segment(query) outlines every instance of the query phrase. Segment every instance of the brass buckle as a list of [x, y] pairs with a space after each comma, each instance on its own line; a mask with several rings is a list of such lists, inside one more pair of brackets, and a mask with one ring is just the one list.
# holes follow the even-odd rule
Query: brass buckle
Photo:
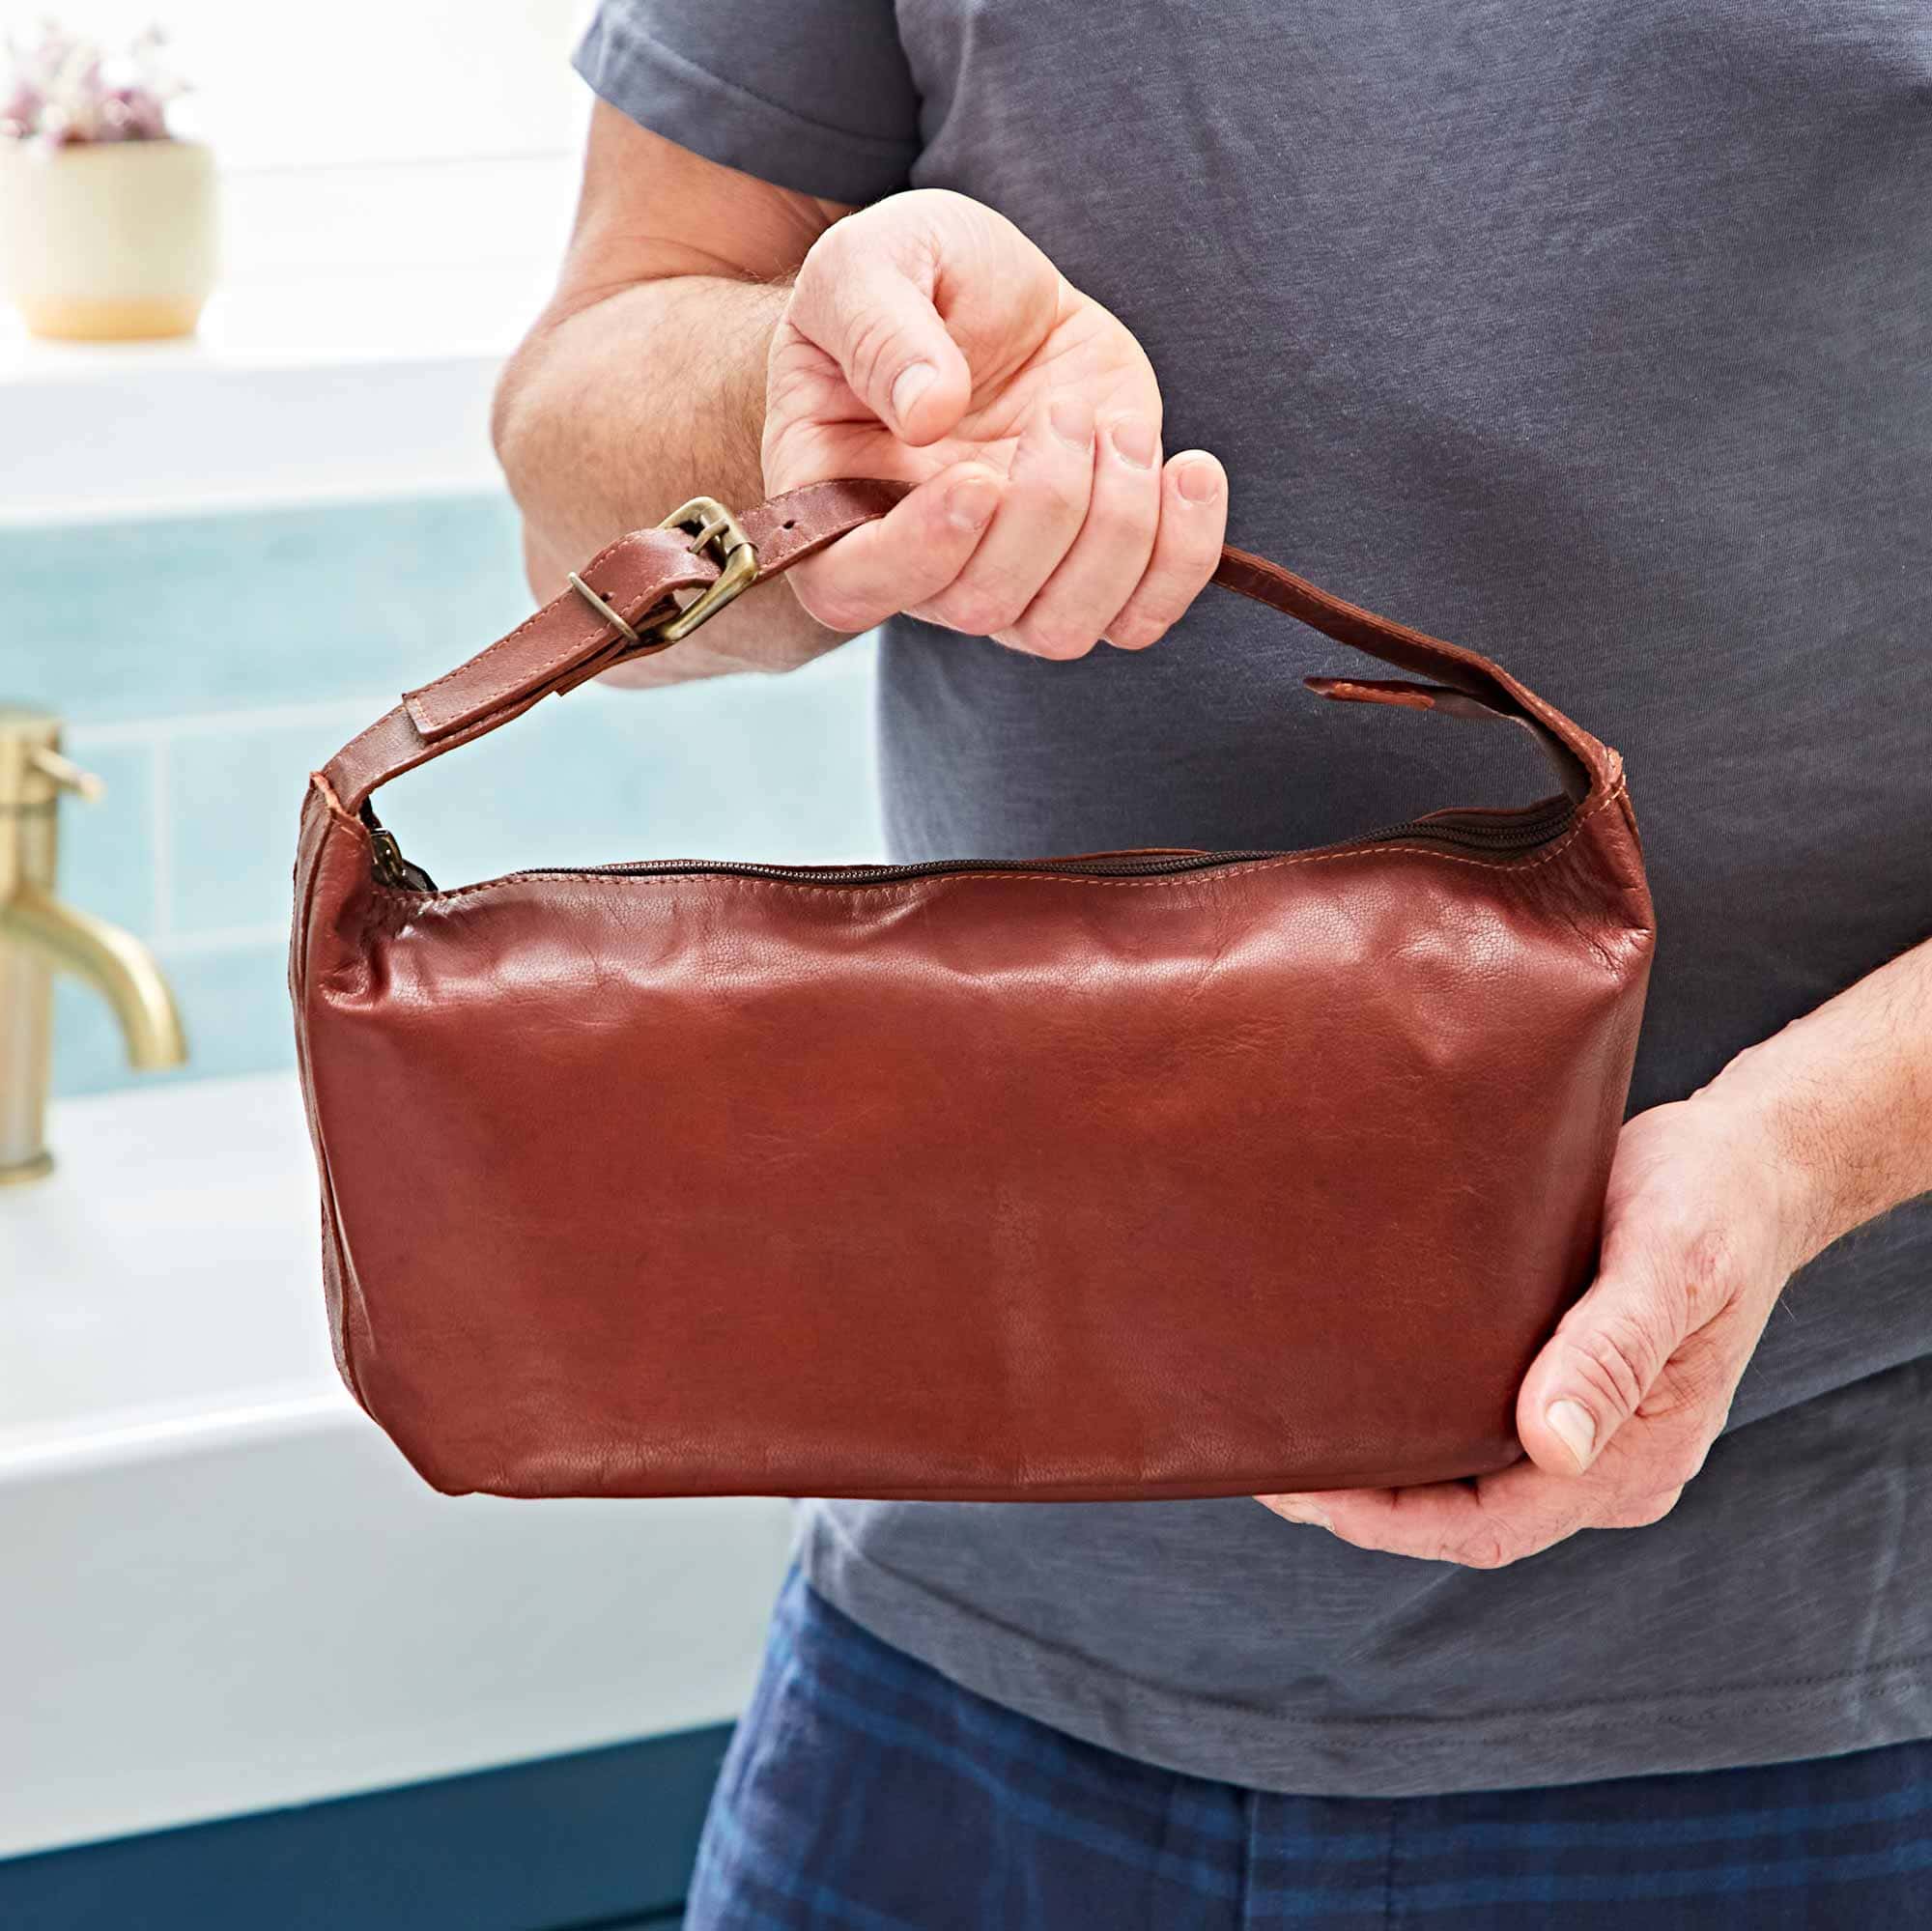
[[693, 529], [695, 533], [689, 549], [694, 554], [709, 545], [715, 548], [720, 575], [688, 605], [640, 633], [574, 571], [567, 578], [573, 589], [605, 620], [634, 644], [668, 644], [683, 640], [742, 593], [757, 578], [756, 551], [732, 512], [713, 497], [697, 497], [687, 502], [656, 525], [662, 529]]

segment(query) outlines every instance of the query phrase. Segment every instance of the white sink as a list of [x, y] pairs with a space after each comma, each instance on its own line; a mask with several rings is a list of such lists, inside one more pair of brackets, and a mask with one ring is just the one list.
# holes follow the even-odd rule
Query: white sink
[[54, 1177], [0, 1195], [0, 1645], [10, 1680], [0, 1698], [0, 1857], [487, 1767], [723, 1720], [742, 1707], [789, 1540], [787, 1506], [771, 1500], [526, 1503], [439, 1496], [424, 1486], [340, 1387], [330, 1355], [319, 1282], [313, 1174], [299, 1099], [292, 1078], [186, 1083], [64, 1103], [53, 1110]]

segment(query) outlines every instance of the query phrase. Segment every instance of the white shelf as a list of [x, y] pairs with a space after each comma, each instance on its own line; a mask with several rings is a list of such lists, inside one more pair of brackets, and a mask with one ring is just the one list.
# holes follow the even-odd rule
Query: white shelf
[[9, 431], [0, 441], [0, 523], [12, 525], [151, 514], [338, 496], [490, 488], [497, 480], [486, 429], [495, 375], [553, 288], [574, 192], [576, 159], [563, 154], [446, 162], [271, 171], [224, 178], [225, 276], [196, 337], [177, 342], [89, 345], [33, 341], [9, 312], [0, 318], [0, 404]]

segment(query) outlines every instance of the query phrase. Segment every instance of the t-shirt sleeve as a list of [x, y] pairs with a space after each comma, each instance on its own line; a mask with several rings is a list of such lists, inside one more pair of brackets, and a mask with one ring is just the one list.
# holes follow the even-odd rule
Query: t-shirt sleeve
[[783, 187], [859, 206], [903, 187], [919, 147], [919, 98], [888, 0], [601, 0], [574, 57], [574, 66], [600, 98], [642, 126], [693, 152]]

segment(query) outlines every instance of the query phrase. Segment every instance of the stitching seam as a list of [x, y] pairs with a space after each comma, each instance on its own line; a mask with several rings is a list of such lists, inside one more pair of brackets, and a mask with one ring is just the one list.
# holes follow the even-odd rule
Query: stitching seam
[[[465, 715], [442, 724], [439, 736], [458, 726], [478, 710], [487, 709], [537, 683], [542, 683], [617, 638], [602, 623], [594, 639], [582, 645], [555, 652], [545, 663], [467, 699]], [[405, 696], [406, 710], [456, 680], [468, 678], [561, 606], [576, 602], [575, 592], [566, 590], [474, 658]], [[612, 606], [634, 627], [639, 616], [669, 596], [672, 585], [634, 604]], [[580, 574], [586, 577], [636, 534], [629, 531], [592, 558]]]
[[[620, 635], [602, 623], [596, 635], [582, 645], [559, 650], [521, 674], [464, 699], [464, 708], [456, 717], [431, 724], [437, 739], [478, 720], [478, 715], [537, 686], [550, 682], [622, 639]], [[634, 607], [615, 604], [611, 606], [635, 629], [641, 614], [665, 601], [668, 591], [640, 601]], [[435, 686], [410, 694], [407, 705], [418, 704]], [[438, 681], [441, 682], [474, 667], [479, 659]]]
[[[476, 656], [411, 694], [415, 696], [422, 696], [450, 683], [486, 662], [543, 620], [552, 611], [575, 596], [575, 592], [566, 589], [510, 632]], [[580, 573], [585, 576], [622, 547], [633, 532], [627, 532], [599, 553]]]

